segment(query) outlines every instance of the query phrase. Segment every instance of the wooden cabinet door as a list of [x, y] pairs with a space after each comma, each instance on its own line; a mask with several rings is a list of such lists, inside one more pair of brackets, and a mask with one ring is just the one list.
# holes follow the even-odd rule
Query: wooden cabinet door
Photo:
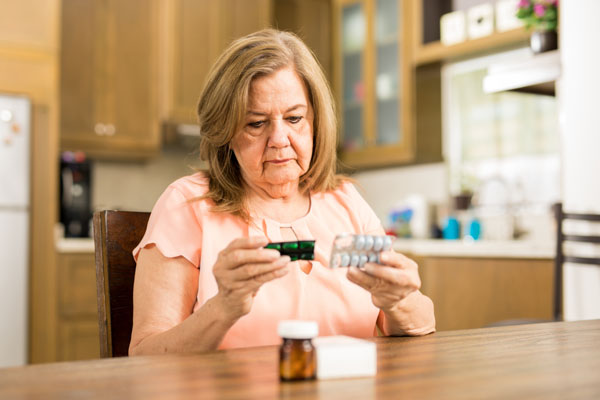
[[63, 5], [61, 76], [61, 145], [63, 150], [82, 150], [92, 157], [113, 158], [139, 158], [154, 155], [160, 144], [158, 96], [158, 35], [159, 29], [158, 0], [129, 0], [125, 1], [109, 0], [64, 0]]
[[502, 321], [523, 319], [536, 320], [551, 320], [553, 309], [553, 261], [549, 259], [473, 258], [443, 257], [418, 257], [414, 259], [419, 263], [422, 283], [422, 292], [431, 298], [434, 304], [437, 331], [479, 328]]
[[296, 33], [307, 45], [314, 53], [322, 67], [328, 80], [331, 79], [332, 73], [331, 69], [332, 49], [331, 30], [332, 13], [331, 11], [332, 5], [330, 0], [276, 0], [273, 5], [273, 10], [274, 26], [280, 29]]
[[58, 38], [57, 26], [59, 19], [59, 9], [57, 0], [22, 0], [18, 1], [3, 1], [0, 16], [0, 45], [10, 47], [17, 47], [23, 49], [29, 49], [35, 51], [43, 50], [52, 52], [57, 50], [58, 46]]
[[99, 336], [95, 266], [94, 253], [60, 253], [58, 259], [58, 285], [57, 290], [58, 296], [57, 332], [58, 340], [56, 353], [59, 361], [64, 361], [99, 358]]
[[97, 321], [87, 320], [69, 320], [61, 323], [59, 327], [59, 338], [58, 361], [72, 361], [79, 360], [96, 359], [100, 358], [99, 331]]
[[85, 144], [99, 139], [94, 131], [94, 127], [99, 119], [102, 106], [100, 92], [102, 85], [102, 78], [101, 74], [105, 56], [102, 51], [101, 40], [105, 26], [102, 17], [106, 5], [103, 1], [91, 0], [62, 0], [62, 24], [61, 41], [62, 45], [60, 65], [61, 69], [60, 85], [61, 107], [61, 139], [63, 147], [86, 150]]
[[159, 0], [110, 0], [110, 10], [108, 17], [106, 72], [106, 112], [104, 116], [107, 144], [113, 152], [124, 155], [128, 153], [152, 155], [160, 146], [160, 125], [158, 103], [158, 64]]
[[167, 111], [168, 117], [172, 122], [195, 124], [196, 120], [196, 104], [206, 77], [219, 52], [218, 24], [219, 20], [219, 2], [208, 0], [173, 0], [167, 12], [171, 17], [168, 21], [165, 34], [170, 36], [170, 40], [167, 46], [171, 49], [167, 66], [169, 72], [167, 77], [169, 102]]
[[270, 26], [272, 18], [271, 0], [220, 0], [220, 39], [219, 46], [221, 51], [227, 47], [232, 41], [240, 37]]
[[414, 93], [412, 60], [406, 38], [411, 34], [410, 21], [410, 2], [406, 0], [336, 0], [334, 11], [334, 22], [335, 52], [334, 85], [340, 107], [341, 149], [341, 159], [352, 167], [372, 167], [409, 162], [415, 159], [413, 119]]
[[173, 0], [166, 12], [167, 16], [166, 35], [170, 37], [168, 46], [173, 50], [167, 52], [170, 59], [167, 65], [167, 90], [169, 103], [166, 107], [169, 121], [175, 123], [197, 124], [196, 105], [209, 71], [221, 52], [236, 38], [269, 26], [271, 19], [271, 0]]

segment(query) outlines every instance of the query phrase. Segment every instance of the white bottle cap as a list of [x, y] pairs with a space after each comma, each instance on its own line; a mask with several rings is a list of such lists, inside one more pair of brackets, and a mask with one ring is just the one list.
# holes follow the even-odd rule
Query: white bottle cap
[[289, 320], [284, 320], [279, 322], [278, 327], [278, 332], [279, 336], [283, 338], [294, 339], [312, 339], [318, 335], [318, 323], [315, 321]]

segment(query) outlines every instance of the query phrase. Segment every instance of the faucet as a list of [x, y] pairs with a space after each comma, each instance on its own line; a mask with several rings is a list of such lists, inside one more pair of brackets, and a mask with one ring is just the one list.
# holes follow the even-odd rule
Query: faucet
[[481, 209], [494, 209], [502, 211], [508, 215], [512, 228], [511, 239], [519, 239], [528, 232], [523, 229], [517, 216], [518, 212], [523, 205], [523, 185], [519, 180], [515, 185], [511, 185], [504, 177], [499, 174], [495, 174], [483, 179], [474, 192], [472, 203], [474, 207]]

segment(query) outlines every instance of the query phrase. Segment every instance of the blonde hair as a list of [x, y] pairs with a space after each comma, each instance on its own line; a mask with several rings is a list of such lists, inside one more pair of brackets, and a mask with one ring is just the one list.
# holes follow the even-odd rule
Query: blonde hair
[[314, 113], [313, 132], [313, 152], [309, 168], [300, 178], [300, 190], [322, 192], [337, 188], [344, 178], [336, 173], [336, 163], [337, 125], [334, 106], [330, 88], [319, 64], [307, 46], [295, 34], [271, 29], [264, 29], [236, 40], [224, 51], [210, 70], [198, 104], [198, 115], [201, 134], [200, 145], [200, 158], [208, 162], [209, 191], [202, 197], [214, 200], [213, 211], [232, 213], [248, 220], [249, 216], [244, 204], [244, 187], [240, 169], [230, 144], [245, 116], [250, 85], [255, 78], [271, 74], [284, 67], [292, 66], [305, 84]]

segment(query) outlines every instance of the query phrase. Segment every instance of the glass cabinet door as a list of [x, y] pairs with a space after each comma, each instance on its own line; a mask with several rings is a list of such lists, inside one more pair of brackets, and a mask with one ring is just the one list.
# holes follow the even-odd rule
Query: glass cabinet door
[[376, 145], [386, 145], [397, 144], [401, 139], [399, 110], [400, 106], [399, 89], [400, 85], [399, 64], [399, 28], [400, 20], [398, 10], [398, 0], [377, 0], [375, 11], [375, 64], [376, 124]]
[[343, 111], [342, 120], [343, 133], [342, 146], [344, 150], [354, 150], [364, 146], [364, 134], [363, 130], [364, 120], [364, 107], [366, 94], [365, 79], [363, 68], [366, 37], [366, 21], [364, 5], [359, 2], [343, 5], [341, 14], [342, 74]]
[[415, 156], [414, 137], [415, 133], [412, 121], [412, 86], [405, 84], [413, 82], [414, 73], [409, 48], [404, 45], [406, 35], [413, 27], [404, 19], [410, 16], [410, 0], [334, 0], [336, 17], [335, 88], [340, 107], [341, 135], [340, 158], [344, 164], [356, 168], [392, 165], [414, 161]]

